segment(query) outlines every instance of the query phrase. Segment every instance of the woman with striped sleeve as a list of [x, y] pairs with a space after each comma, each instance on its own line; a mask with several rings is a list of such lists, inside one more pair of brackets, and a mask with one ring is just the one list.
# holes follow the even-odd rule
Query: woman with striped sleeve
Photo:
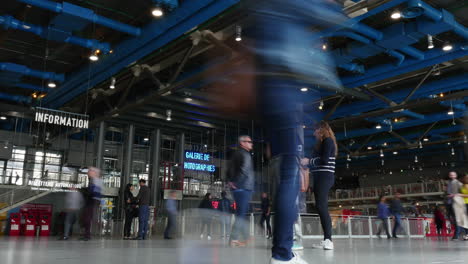
[[335, 135], [327, 122], [321, 121], [316, 127], [314, 133], [316, 140], [316, 144], [313, 152], [313, 156], [311, 159], [305, 158], [301, 161], [302, 166], [308, 166], [312, 174], [313, 188], [316, 206], [319, 214], [324, 234], [324, 239], [320, 244], [321, 247], [326, 250], [332, 250], [334, 247], [332, 240], [332, 227], [330, 215], [328, 209], [328, 198], [329, 192], [335, 181], [335, 161], [338, 150]]

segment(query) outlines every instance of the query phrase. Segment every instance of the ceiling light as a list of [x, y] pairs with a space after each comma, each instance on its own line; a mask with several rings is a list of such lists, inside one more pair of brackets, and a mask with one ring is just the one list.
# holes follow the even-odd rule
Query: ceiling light
[[307, 87], [303, 87], [299, 90], [302, 92], [307, 92], [308, 90], [308, 88]]
[[431, 35], [427, 35], [428, 49], [432, 49], [434, 48], [433, 37]]
[[452, 156], [455, 155], [455, 151], [453, 147], [451, 149], [451, 154]]
[[444, 97], [444, 94], [442, 93], [439, 94], [440, 97]]
[[99, 57], [95, 54], [94, 53], [90, 55], [89, 58], [90, 60], [94, 62], [99, 60]]
[[391, 170], [389, 173], [391, 176], [393, 174]]
[[189, 97], [185, 98], [186, 103], [187, 102], [189, 102], [193, 101], [193, 99]]
[[319, 106], [319, 110], [323, 110], [324, 104], [324, 103], [321, 99]]
[[465, 134], [463, 137], [463, 143], [465, 143], [465, 145], [468, 141], [467, 142], [467, 137]]
[[444, 52], [445, 51], [449, 51], [453, 49], [453, 45], [448, 42], [445, 42], [442, 48]]
[[383, 146], [387, 146], [388, 145], [385, 141], [383, 144]]
[[382, 127], [379, 123], [377, 126], [376, 124], [376, 129], [381, 129]]
[[339, 208], [342, 208], [342, 205], [339, 205]]
[[448, 141], [447, 145], [451, 145], [450, 141], [449, 143]]
[[109, 149], [105, 149], [105, 152], [109, 152]]
[[454, 115], [454, 113], [453, 109], [451, 109], [446, 113], [449, 115]]
[[384, 157], [384, 155], [383, 150], [380, 150], [380, 157]]
[[162, 17], [164, 14], [163, 9], [160, 7], [156, 7], [151, 11], [153, 12], [151, 12], [154, 17]]
[[149, 141], [149, 138], [145, 137], [143, 140], [146, 142]]
[[167, 121], [171, 121], [173, 119], [171, 117], [172, 111], [168, 109], [167, 111], [166, 109], [166, 117], [167, 115], [166, 119]]
[[322, 47], [323, 50], [327, 50], [327, 44], [323, 44]]
[[347, 154], [347, 161], [351, 161], [351, 158], [349, 154]]
[[111, 79], [111, 83], [109, 87], [111, 89], [115, 89], [116, 79], [117, 78], [113, 77]]
[[241, 26], [236, 26], [236, 35], [235, 40], [238, 42], [242, 41], [242, 30]]
[[418, 163], [418, 156], [416, 154], [414, 161], [416, 163]]
[[[381, 165], [384, 166], [385, 162], [383, 158], [381, 161]], [[383, 156], [382, 155], [382, 157], [383, 157]]]
[[372, 150], [372, 147], [370, 146], [367, 147], [368, 150]]
[[0, 116], [0, 120], [6, 120], [8, 118], [5, 116]]
[[396, 118], [394, 120], [395, 124], [397, 122], [399, 122], [399, 120], [400, 119]]
[[418, 145], [421, 150], [423, 147], [422, 143], [423, 142], [419, 141], [419, 145]]
[[393, 154], [396, 155], [399, 153], [396, 151], [394, 151]]
[[56, 86], [55, 82], [51, 81], [49, 81], [47, 85], [48, 85], [49, 88], [56, 88]]
[[402, 15], [399, 11], [395, 11], [391, 14], [391, 18], [397, 20], [395, 19], [399, 19], [403, 16]]
[[423, 140], [424, 142], [428, 142], [430, 140], [428, 138], [424, 138]]

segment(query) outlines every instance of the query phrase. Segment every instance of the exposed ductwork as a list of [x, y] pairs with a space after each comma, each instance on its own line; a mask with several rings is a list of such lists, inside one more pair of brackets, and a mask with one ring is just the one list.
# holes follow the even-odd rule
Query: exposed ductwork
[[51, 80], [59, 82], [64, 82], [65, 78], [64, 74], [59, 74], [51, 72], [46, 72], [34, 70], [22, 65], [11, 63], [7, 63], [3, 62], [5, 63], [0, 63], [0, 71], [7, 71], [17, 73], [21, 75], [25, 75], [38, 78], [40, 79]]

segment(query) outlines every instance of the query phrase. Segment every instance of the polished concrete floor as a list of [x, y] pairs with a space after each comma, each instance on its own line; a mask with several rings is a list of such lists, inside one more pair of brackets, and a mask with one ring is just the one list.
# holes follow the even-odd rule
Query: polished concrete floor
[[[52, 238], [46, 239], [0, 238], [0, 264], [56, 264], [60, 263], [71, 264], [85, 264], [104, 263], [121, 264], [136, 263], [140, 264], [149, 263], [174, 263], [213, 264], [224, 263], [247, 264], [268, 263], [270, 256], [269, 242], [259, 238], [251, 247], [233, 249], [226, 247], [223, 241], [177, 240], [164, 241], [160, 240], [131, 241], [98, 239], [85, 242], [75, 240], [63, 241], [58, 241]], [[398, 264], [409, 263], [419, 264], [460, 263], [468, 263], [468, 242], [431, 239], [400, 239], [396, 240], [358, 239], [335, 239], [335, 251], [325, 251], [313, 248], [313, 244], [319, 241], [306, 240], [303, 256], [309, 263]]]

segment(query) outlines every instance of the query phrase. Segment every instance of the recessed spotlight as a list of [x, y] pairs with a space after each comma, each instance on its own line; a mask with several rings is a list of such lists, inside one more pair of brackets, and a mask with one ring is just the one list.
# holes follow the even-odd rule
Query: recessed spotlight
[[424, 138], [423, 141], [426, 142], [430, 140], [428, 138]]
[[449, 115], [454, 115], [454, 113], [453, 109], [451, 109], [446, 113]]
[[145, 137], [143, 140], [146, 142], [149, 141], [149, 138]]
[[302, 92], [307, 92], [308, 90], [308, 88], [307, 87], [303, 87], [299, 90]]
[[48, 87], [51, 88], [56, 88], [56, 83], [52, 81], [49, 81], [48, 83]]
[[382, 127], [379, 123], [377, 126], [376, 124], [376, 129], [381, 129]]
[[399, 153], [396, 151], [394, 151], [393, 154], [396, 155]]
[[453, 45], [448, 42], [446, 42], [445, 44], [444, 42], [443, 48], [442, 46], [443, 51], [449, 51], [453, 49]]
[[151, 12], [154, 17], [162, 17], [164, 14], [163, 10], [161, 10], [163, 9], [159, 7], [155, 7], [152, 11], [153, 12]]
[[90, 60], [94, 62], [99, 60], [99, 57], [95, 54], [94, 53], [90, 55], [89, 58]]
[[8, 118], [5, 116], [0, 116], [0, 120], [6, 120]]
[[397, 11], [395, 11], [391, 14], [391, 18], [397, 20], [395, 19], [400, 19], [402, 16], [401, 12]]
[[370, 146], [367, 147], [368, 150], [372, 150], [372, 147]]

